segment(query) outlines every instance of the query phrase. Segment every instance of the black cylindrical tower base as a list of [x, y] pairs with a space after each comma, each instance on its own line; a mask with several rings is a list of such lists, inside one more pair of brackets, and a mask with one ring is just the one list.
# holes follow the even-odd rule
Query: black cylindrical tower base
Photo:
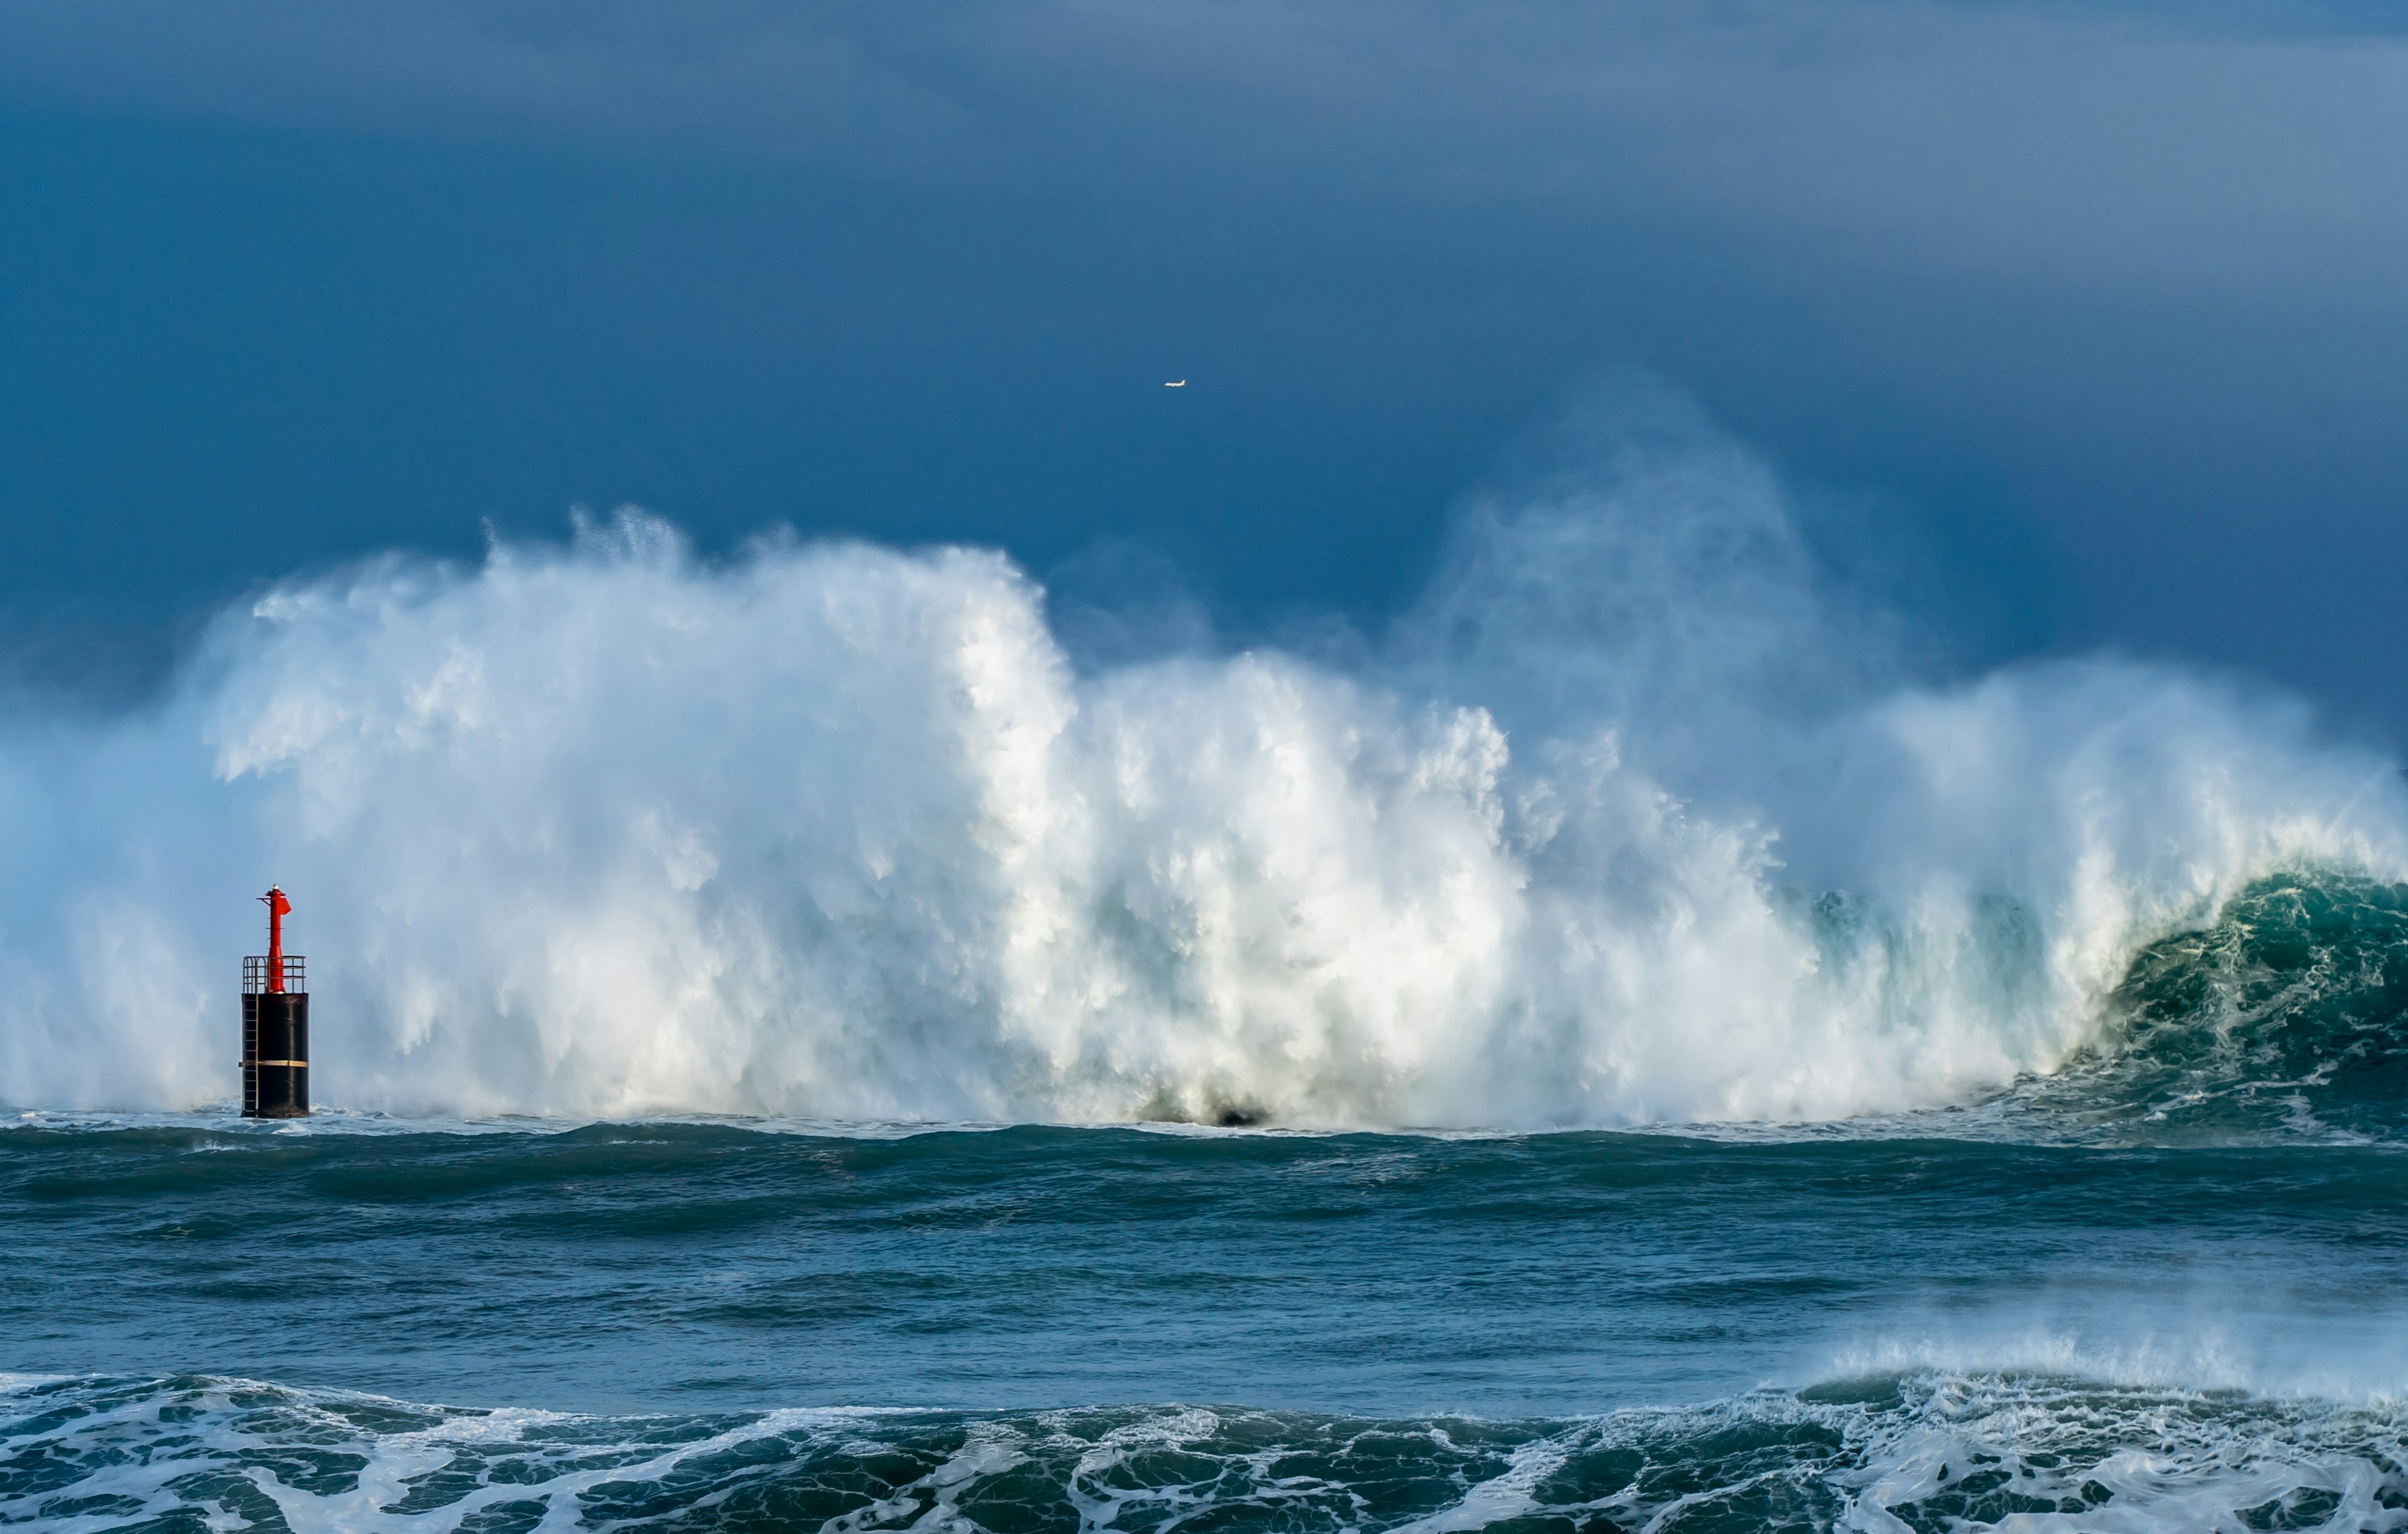
[[308, 1085], [308, 995], [305, 992], [262, 992], [243, 996], [242, 1115], [246, 1117], [282, 1118], [307, 1116], [309, 1112]]

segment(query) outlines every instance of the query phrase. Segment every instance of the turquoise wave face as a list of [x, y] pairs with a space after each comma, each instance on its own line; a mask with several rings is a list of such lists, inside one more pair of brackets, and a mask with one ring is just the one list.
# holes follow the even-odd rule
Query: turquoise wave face
[[2226, 904], [2213, 927], [2163, 939], [2137, 954], [2114, 996], [2115, 1031], [2112, 1047], [2049, 1078], [2021, 1083], [1997, 1103], [2015, 1131], [2132, 1143], [2171, 1144], [2399, 1139], [2408, 1131], [2408, 888], [2328, 874], [2288, 874], [2255, 882]]
[[2132, 1048], [2168, 1072], [2167, 1092], [2227, 1093], [2256, 1108], [2276, 1094], [2286, 1118], [2302, 1107], [2344, 1128], [2396, 1129], [2408, 1121], [2408, 887], [2339, 879], [2290, 876], [2259, 882], [2229, 903], [2211, 930], [2160, 942], [2137, 959], [2117, 999], [2129, 1010]]

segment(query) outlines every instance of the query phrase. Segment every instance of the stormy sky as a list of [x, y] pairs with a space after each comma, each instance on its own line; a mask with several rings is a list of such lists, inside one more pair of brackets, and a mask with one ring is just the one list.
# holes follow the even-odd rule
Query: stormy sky
[[1688, 394], [1830, 512], [1828, 534], [1895, 572], [1968, 664], [2100, 647], [2227, 667], [2307, 692], [2343, 727], [2408, 742], [2397, 586], [2408, 561], [2408, 13], [2372, 5], [1291, 3], [818, 4], [0, 2], [0, 638], [11, 680], [136, 698], [210, 608], [273, 577], [395, 545], [474, 558], [487, 533], [557, 535], [571, 505], [644, 504], [723, 550], [767, 528], [1001, 545], [1063, 596], [1107, 606], [1186, 585], [1233, 643], [1330, 616], [1369, 626], [1412, 599], [1462, 497], [1605, 383], [1643, 374]]

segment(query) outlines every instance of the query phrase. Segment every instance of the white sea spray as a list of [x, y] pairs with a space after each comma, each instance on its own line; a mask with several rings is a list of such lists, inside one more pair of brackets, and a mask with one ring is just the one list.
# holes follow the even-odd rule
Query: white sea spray
[[2138, 946], [2212, 913], [2251, 878], [2305, 864], [2408, 875], [2408, 810], [2390, 764], [2320, 738], [2299, 703], [2183, 671], [2103, 658], [2024, 666], [1948, 685], [1912, 681], [1890, 625], [1826, 589], [1774, 477], [1728, 443], [1661, 431], [1607, 446], [1579, 471], [1474, 506], [1430, 594], [1366, 660], [1341, 665], [1268, 650], [1190, 654], [1080, 673], [1054, 636], [1042, 590], [997, 553], [772, 541], [719, 564], [695, 559], [668, 523], [629, 511], [564, 548], [500, 544], [473, 570], [395, 557], [284, 585], [221, 620], [170, 697], [143, 714], [97, 722], [17, 713], [0, 727], [0, 1100], [35, 1107], [179, 1109], [230, 1097], [233, 958], [256, 945], [246, 898], [275, 881], [293, 892], [314, 993], [316, 1095], [357, 1109], [459, 1114], [743, 1113], [873, 1121], [1177, 1118], [1317, 1125], [1506, 1127], [1831, 1118], [1961, 1101], [2102, 1042], [2110, 993]]

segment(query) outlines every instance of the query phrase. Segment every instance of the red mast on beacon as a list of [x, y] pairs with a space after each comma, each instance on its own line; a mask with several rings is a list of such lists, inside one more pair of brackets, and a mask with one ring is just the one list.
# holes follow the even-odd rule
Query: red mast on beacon
[[269, 946], [266, 961], [265, 990], [270, 993], [283, 993], [286, 989], [282, 973], [284, 957], [282, 947], [281, 918], [292, 911], [291, 902], [280, 888], [272, 887], [268, 894], [258, 899], [269, 906]]
[[283, 953], [281, 921], [294, 908], [280, 887], [258, 898], [269, 908], [269, 952], [244, 958], [242, 1116], [285, 1119], [308, 1115], [308, 999], [304, 958]]

